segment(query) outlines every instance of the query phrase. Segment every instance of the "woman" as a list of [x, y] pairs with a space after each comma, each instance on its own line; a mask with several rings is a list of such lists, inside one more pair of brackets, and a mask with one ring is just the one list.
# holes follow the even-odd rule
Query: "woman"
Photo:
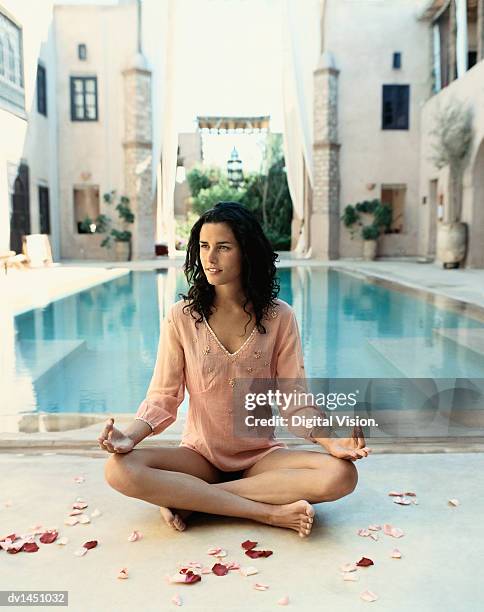
[[[243, 437], [234, 435], [232, 398], [237, 381], [243, 378], [296, 378], [304, 375], [301, 343], [294, 313], [290, 306], [276, 297], [279, 289], [275, 264], [277, 257], [256, 218], [241, 204], [223, 201], [201, 216], [191, 230], [184, 270], [190, 286], [187, 296], [172, 306], [163, 324], [154, 373], [145, 399], [139, 407], [133, 422], [123, 433], [114, 426], [114, 419], [109, 419], [98, 441], [101, 447], [112, 454], [106, 463], [105, 476], [111, 486], [125, 495], [145, 500], [160, 507], [164, 520], [177, 531], [185, 530], [185, 517], [192, 511], [246, 518], [271, 525], [293, 529], [302, 537], [310, 535], [314, 514], [312, 503], [336, 500], [352, 492], [357, 484], [357, 473], [353, 461], [367, 456], [369, 451], [362, 436], [350, 438], [310, 438], [326, 449], [327, 453], [290, 449], [272, 437]], [[162, 432], [176, 420], [178, 406], [183, 401], [185, 384], [191, 397], [185, 430], [179, 447], [134, 448], [145, 437]]]

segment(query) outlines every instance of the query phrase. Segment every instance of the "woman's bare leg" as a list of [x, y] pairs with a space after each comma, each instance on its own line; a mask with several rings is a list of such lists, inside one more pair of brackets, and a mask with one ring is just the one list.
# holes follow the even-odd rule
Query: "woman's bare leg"
[[[275, 505], [250, 500], [216, 487], [193, 475], [181, 472], [183, 465], [173, 463], [176, 459], [172, 449], [135, 449], [129, 453], [111, 455], [105, 465], [105, 475], [108, 482], [112, 487], [126, 495], [147, 501], [158, 506], [176, 508], [250, 519], [270, 525], [293, 529], [302, 537], [309, 535], [315, 510], [306, 500], [299, 500], [291, 504]], [[150, 467], [156, 457], [156, 467]], [[154, 451], [149, 457], [145, 451]], [[170, 466], [178, 471], [171, 470], [165, 466]]]
[[287, 449], [276, 449], [261, 459], [253, 466], [245, 471], [243, 478], [236, 480], [214, 484], [213, 486], [252, 500], [272, 504], [286, 504], [301, 499], [305, 499], [312, 503], [317, 503], [336, 500], [352, 492], [357, 485], [357, 471], [353, 462], [337, 458], [318, 451], [303, 451]]

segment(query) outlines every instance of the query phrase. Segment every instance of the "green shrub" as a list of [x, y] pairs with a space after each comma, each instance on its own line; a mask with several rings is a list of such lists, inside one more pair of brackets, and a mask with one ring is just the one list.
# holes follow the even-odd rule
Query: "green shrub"
[[362, 229], [362, 238], [365, 240], [377, 240], [380, 234], [380, 229], [377, 225], [373, 224], [365, 226]]

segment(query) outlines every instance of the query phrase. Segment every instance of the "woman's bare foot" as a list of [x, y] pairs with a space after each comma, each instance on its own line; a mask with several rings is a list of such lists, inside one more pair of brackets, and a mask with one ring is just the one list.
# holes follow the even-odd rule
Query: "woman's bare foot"
[[297, 531], [300, 537], [306, 537], [310, 534], [312, 527], [315, 513], [314, 509], [309, 502], [302, 500], [290, 504], [286, 504], [274, 507], [269, 520], [270, 525], [287, 528]]
[[182, 531], [186, 529], [186, 525], [184, 521], [191, 513], [191, 511], [179, 510], [172, 510], [166, 507], [160, 507], [160, 513], [162, 517], [169, 526], [178, 531]]

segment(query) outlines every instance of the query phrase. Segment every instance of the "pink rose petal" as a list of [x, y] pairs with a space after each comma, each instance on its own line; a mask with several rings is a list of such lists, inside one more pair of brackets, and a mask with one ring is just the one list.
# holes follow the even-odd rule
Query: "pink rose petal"
[[175, 605], [179, 607], [181, 607], [183, 604], [181, 597], [180, 598], [179, 594], [175, 594], [171, 599], [171, 602]]
[[392, 525], [390, 524], [384, 524], [383, 526], [383, 530], [386, 535], [392, 535]]
[[403, 530], [399, 528], [395, 527], [393, 527], [391, 532], [391, 536], [397, 538], [399, 538], [403, 536], [404, 534]]
[[88, 504], [84, 502], [74, 502], [72, 506], [73, 509], [77, 509], [82, 510], [88, 507]]
[[37, 552], [39, 549], [38, 545], [34, 542], [25, 542], [22, 547], [22, 551], [30, 553], [35, 552]]
[[73, 517], [69, 518], [67, 518], [64, 522], [65, 525], [73, 526], [77, 524], [79, 521], [77, 518]]
[[399, 549], [396, 548], [392, 550], [391, 557], [396, 559], [400, 559], [402, 556], [401, 551], [400, 553]]
[[404, 496], [405, 495], [411, 497], [416, 497], [416, 493], [414, 492], [405, 492]]
[[102, 514], [100, 510], [96, 508], [91, 514], [91, 518], [95, 518], [101, 516]]
[[283, 596], [285, 597], [280, 598], [277, 602], [278, 605], [282, 605], [285, 606], [289, 604], [289, 600], [288, 596]]
[[370, 531], [367, 529], [358, 529], [357, 534], [358, 535], [362, 537], [367, 537], [370, 535]]
[[454, 507], [456, 507], [460, 505], [460, 503], [458, 499], [454, 498], [448, 500], [448, 505]]
[[379, 525], [371, 524], [373, 525], [369, 525], [368, 529], [372, 531], [378, 531], [382, 529], [380, 525]]
[[400, 497], [404, 495], [404, 493], [402, 492], [398, 492], [392, 491], [388, 493], [388, 496], [393, 496]]
[[201, 574], [211, 574], [212, 572], [210, 568], [206, 567], [202, 567], [201, 571], [200, 569]]
[[128, 537], [128, 541], [133, 542], [141, 540], [143, 536], [142, 533], [136, 530], [134, 530]]
[[357, 570], [357, 568], [356, 564], [352, 563], [344, 563], [340, 568], [342, 572], [353, 572]]
[[379, 538], [378, 539], [378, 534], [373, 532], [369, 534], [371, 535], [370, 536], [373, 540], [377, 541]]
[[73, 509], [69, 514], [69, 516], [74, 516], [83, 514], [83, 511], [79, 509]]
[[245, 576], [247, 577], [248, 576], [257, 574], [259, 571], [256, 567], [250, 566], [246, 567], [244, 567], [240, 569], [240, 573]]
[[86, 524], [90, 523], [90, 518], [86, 515], [82, 514], [84, 515], [79, 516], [78, 522], [81, 524]]
[[358, 575], [353, 573], [344, 572], [342, 575], [344, 581], [358, 581], [359, 579]]
[[253, 588], [256, 590], [263, 591], [265, 591], [269, 589], [269, 585], [261, 583], [255, 583]]
[[212, 571], [215, 575], [220, 576], [224, 576], [229, 573], [227, 572], [229, 571], [226, 565], [220, 563], [216, 563], [212, 568]]
[[207, 554], [212, 556], [221, 557], [225, 557], [228, 553], [223, 549], [219, 547], [213, 547], [207, 551]]
[[410, 505], [411, 503], [411, 501], [406, 499], [403, 497], [397, 497], [392, 501], [395, 503], [402, 505]]
[[66, 537], [61, 537], [56, 540], [56, 544], [61, 545], [66, 545], [68, 543], [69, 539]]
[[122, 568], [119, 572], [117, 576], [118, 579], [127, 579], [128, 577], [128, 572], [127, 568]]
[[368, 590], [365, 590], [360, 594], [360, 598], [365, 601], [372, 602], [377, 600], [378, 596], [374, 593]]
[[226, 564], [226, 565], [229, 571], [232, 570], [236, 570], [240, 569], [240, 565], [238, 562], [232, 561], [227, 563]]
[[75, 555], [78, 556], [84, 556], [87, 552], [88, 549], [84, 547], [82, 547], [74, 552]]

